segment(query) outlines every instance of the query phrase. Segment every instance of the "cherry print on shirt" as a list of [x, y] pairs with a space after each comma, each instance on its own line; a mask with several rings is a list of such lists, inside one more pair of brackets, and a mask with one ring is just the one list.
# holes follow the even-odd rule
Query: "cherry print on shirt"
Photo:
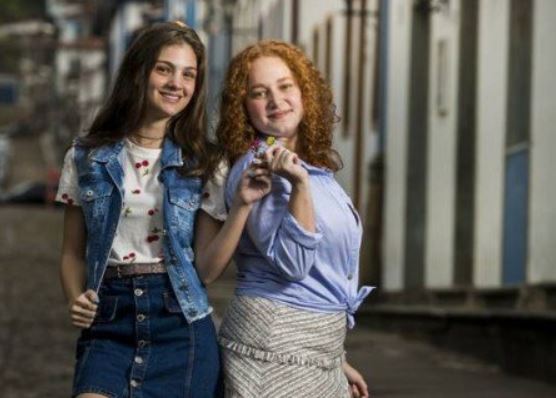
[[152, 243], [160, 240], [160, 236], [159, 234], [163, 231], [155, 226], [151, 231], [151, 233], [147, 236], [146, 240], [148, 243]]
[[148, 160], [143, 160], [140, 162], [136, 162], [135, 164], [135, 168], [138, 169], [143, 168], [144, 166], [145, 170], [142, 172], [142, 176], [148, 175], [150, 171], [148, 167], [150, 164]]
[[151, 208], [153, 209], [149, 209], [147, 213], [148, 213], [149, 216], [153, 216], [154, 214], [159, 212], [160, 211], [156, 208]]
[[123, 257], [124, 262], [125, 261], [128, 261], [130, 263], [134, 262], [136, 259], [136, 254], [134, 252], [130, 252], [129, 254]]
[[67, 204], [69, 205], [73, 205], [74, 204], [74, 200], [72, 198], [71, 199], [67, 193], [63, 193], [61, 196], [62, 201]]
[[141, 190], [140, 189], [136, 189], [130, 192], [133, 194], [140, 194], [141, 192]]

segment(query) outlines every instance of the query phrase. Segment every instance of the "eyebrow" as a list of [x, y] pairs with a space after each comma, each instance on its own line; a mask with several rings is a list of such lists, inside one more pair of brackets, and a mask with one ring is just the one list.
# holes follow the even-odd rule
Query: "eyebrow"
[[[281, 83], [287, 80], [293, 80], [295, 79], [291, 76], [287, 76], [285, 77], [280, 78], [276, 81], [279, 83]], [[259, 87], [266, 88], [266, 85], [260, 83], [251, 86], [250, 89], [259, 88]]]
[[[160, 59], [159, 59], [155, 62], [158, 63], [162, 63], [167, 65], [173, 68], [175, 68], [178, 66], [172, 63], [172, 62]], [[197, 67], [193, 66], [186, 66], [182, 69], [189, 70], [197, 70]]]

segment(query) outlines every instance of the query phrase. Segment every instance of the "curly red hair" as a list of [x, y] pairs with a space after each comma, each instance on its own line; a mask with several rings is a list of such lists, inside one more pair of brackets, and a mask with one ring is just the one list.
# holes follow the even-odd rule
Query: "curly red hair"
[[256, 132], [250, 122], [244, 105], [248, 90], [248, 81], [250, 67], [254, 60], [266, 56], [278, 57], [284, 61], [291, 71], [301, 91], [304, 111], [303, 117], [298, 128], [298, 155], [305, 161], [312, 165], [336, 171], [342, 167], [342, 162], [340, 156], [332, 147], [332, 137], [333, 125], [337, 119], [333, 102], [332, 92], [329, 85], [301, 49], [289, 43], [273, 40], [259, 42], [246, 48], [235, 56], [230, 63], [224, 84], [220, 109], [220, 118], [216, 131], [216, 136], [226, 155], [232, 164], [241, 156], [246, 153], [256, 136]]

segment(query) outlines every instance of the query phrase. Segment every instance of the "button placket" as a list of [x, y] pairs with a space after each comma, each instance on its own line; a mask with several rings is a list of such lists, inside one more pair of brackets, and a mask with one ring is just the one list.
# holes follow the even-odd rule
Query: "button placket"
[[150, 340], [150, 324], [149, 320], [150, 298], [148, 292], [148, 278], [133, 278], [133, 295], [135, 303], [136, 331], [137, 341], [133, 363], [130, 374], [130, 387], [136, 390], [140, 389], [145, 376], [146, 364], [150, 350], [150, 345], [148, 344]]

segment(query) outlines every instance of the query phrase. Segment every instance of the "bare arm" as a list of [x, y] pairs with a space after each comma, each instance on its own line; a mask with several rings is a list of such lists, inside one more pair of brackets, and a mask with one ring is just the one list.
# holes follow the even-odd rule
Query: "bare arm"
[[310, 232], [316, 232], [314, 209], [308, 174], [306, 170], [302, 167], [298, 155], [280, 146], [276, 146], [270, 148], [265, 154], [265, 159], [270, 165], [272, 171], [286, 178], [292, 184], [292, 189], [289, 201], [288, 206], [290, 212], [303, 228]]
[[195, 249], [196, 257], [195, 262], [198, 274], [203, 283], [208, 284], [217, 279], [225, 269], [229, 263], [237, 246], [251, 209], [253, 203], [260, 199], [270, 191], [270, 176], [268, 168], [259, 168], [256, 164], [243, 172], [241, 180], [228, 215], [224, 223], [214, 219], [203, 210], [199, 211], [197, 218], [195, 234]]
[[368, 387], [362, 375], [346, 361], [342, 365], [343, 370], [346, 377], [350, 386], [350, 393], [353, 398], [369, 398]]
[[84, 256], [85, 252], [86, 232], [85, 224], [81, 208], [74, 206], [66, 206], [64, 221], [64, 229], [60, 275], [62, 286], [69, 308], [73, 324], [78, 327], [89, 327], [93, 320], [97, 307], [94, 301], [98, 301], [96, 294], [92, 291], [85, 292], [85, 281], [86, 277]]
[[244, 226], [250, 210], [250, 206], [237, 206], [237, 208], [232, 210], [224, 223], [214, 219], [203, 210], [199, 211], [196, 227], [195, 239], [196, 265], [199, 276], [205, 285], [211, 283], [219, 277], [228, 265], [238, 244]]

